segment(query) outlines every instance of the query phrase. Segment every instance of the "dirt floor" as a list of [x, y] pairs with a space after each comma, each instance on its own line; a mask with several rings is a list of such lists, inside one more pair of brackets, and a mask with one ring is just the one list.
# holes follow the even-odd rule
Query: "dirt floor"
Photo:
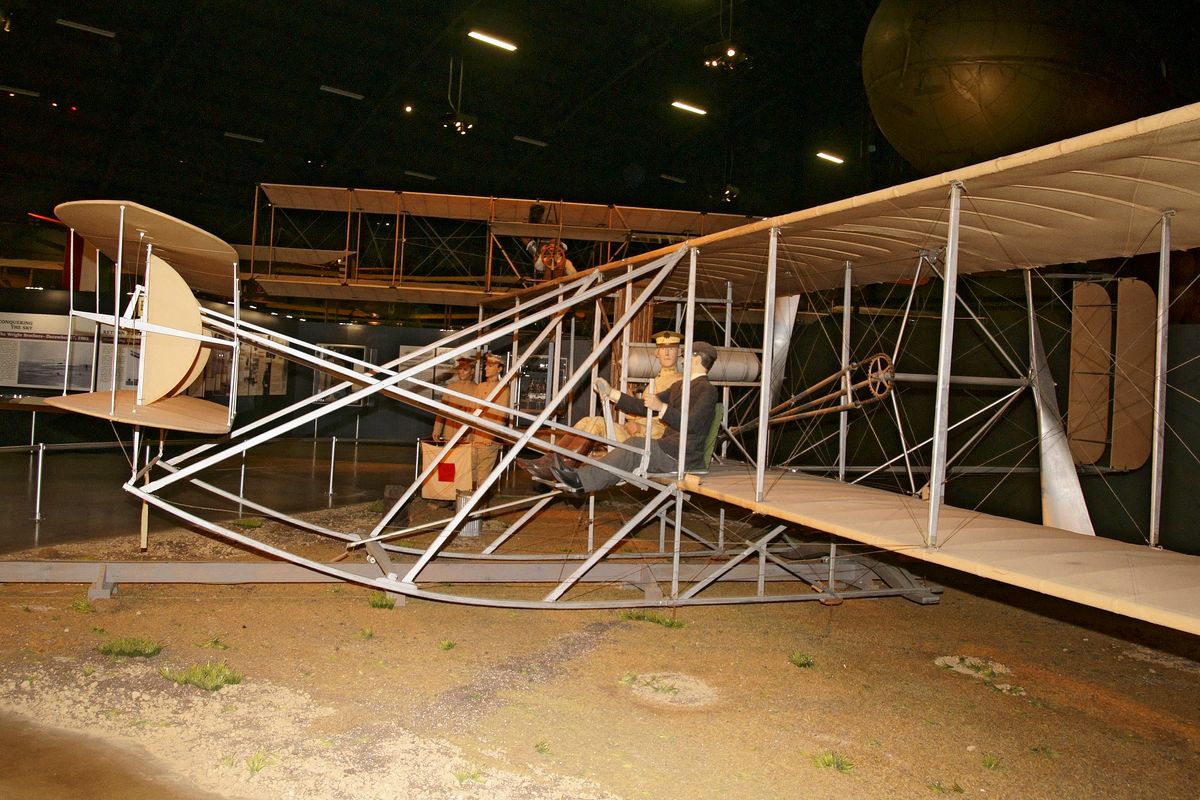
[[[21, 753], [72, 730], [56, 752], [81, 759], [96, 745], [95, 763], [121, 766], [113, 790], [84, 789], [84, 795], [273, 798], [911, 798], [958, 794], [998, 798], [1199, 798], [1200, 786], [1200, 639], [940, 571], [929, 576], [947, 587], [939, 605], [920, 606], [902, 599], [699, 607], [663, 614], [680, 628], [629, 619], [614, 611], [516, 611], [411, 600], [392, 609], [370, 607], [370, 590], [353, 585], [123, 586], [113, 599], [86, 603], [86, 586], [0, 585], [0, 725]], [[77, 797], [71, 776], [19, 756], [25, 767], [0, 773], [0, 797]], [[148, 558], [248, 558], [246, 554], [188, 531], [154, 535]], [[213, 692], [167, 681], [161, 671], [223, 661], [244, 678]], [[136, 540], [129, 538], [38, 551], [39, 558], [137, 560]], [[102, 656], [97, 647], [119, 637], [143, 637], [164, 647], [150, 659]], [[144, 795], [121, 792], [121, 775], [152, 785]]]

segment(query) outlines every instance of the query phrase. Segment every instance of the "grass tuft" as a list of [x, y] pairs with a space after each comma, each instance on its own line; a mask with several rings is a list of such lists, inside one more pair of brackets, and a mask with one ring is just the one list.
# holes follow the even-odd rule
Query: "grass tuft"
[[849, 773], [853, 768], [853, 764], [851, 760], [842, 754], [835, 751], [828, 751], [816, 757], [816, 762], [817, 766], [825, 768], [833, 768], [844, 774]]
[[81, 613], [94, 613], [94, 606], [85, 598], [81, 597], [72, 601], [70, 608], [75, 611]]
[[956, 782], [947, 787], [939, 780], [935, 780], [926, 785], [932, 791], [938, 794], [961, 794], [965, 792], [962, 786]]
[[245, 762], [251, 774], [256, 774], [268, 765], [274, 763], [274, 759], [271, 753], [264, 751], [259, 751], [245, 758]]
[[438, 645], [439, 648], [444, 651], [448, 651], [454, 649], [457, 645], [456, 641], [451, 640], [447, 639], [439, 642]]
[[371, 640], [374, 636], [373, 629], [369, 627], [362, 627], [358, 632], [359, 637], [364, 640]]
[[232, 521], [231, 524], [246, 529], [256, 529], [261, 527], [266, 521], [260, 517], [244, 517]]
[[213, 636], [207, 640], [196, 645], [197, 647], [201, 648], [219, 650], [229, 650], [229, 645], [223, 642], [219, 636]]
[[993, 754], [984, 753], [982, 757], [982, 763], [985, 768], [991, 770], [997, 769], [1001, 763], [999, 758]]
[[183, 670], [170, 670], [164, 667], [160, 672], [164, 678], [180, 685], [191, 685], [207, 691], [215, 691], [226, 685], [239, 684], [244, 676], [233, 671], [223, 662], [195, 664]]
[[478, 783], [482, 783], [483, 772], [478, 769], [467, 769], [455, 770], [453, 774], [460, 784], [470, 781]]
[[803, 653], [799, 651], [794, 651], [789, 656], [789, 661], [795, 666], [802, 669], [810, 669], [814, 667], [815, 662], [812, 656]]
[[539, 740], [534, 746], [535, 751], [542, 755], [549, 755], [551, 751], [549, 744], [544, 740]]
[[377, 591], [368, 596], [368, 603], [372, 608], [381, 609], [393, 609], [395, 605], [395, 599], [384, 592]]
[[620, 613], [621, 620], [650, 622], [668, 628], [685, 628], [687, 623], [681, 620], [678, 620], [673, 617], [667, 617], [652, 611], [647, 611], [639, 609], [625, 610]]
[[377, 514], [382, 514], [391, 508], [391, 504], [382, 499], [378, 499], [370, 503], [367, 508], [370, 513]]
[[163, 649], [161, 644], [150, 640], [132, 637], [126, 637], [103, 643], [97, 649], [100, 654], [117, 657], [133, 657], [148, 658], [158, 654]]

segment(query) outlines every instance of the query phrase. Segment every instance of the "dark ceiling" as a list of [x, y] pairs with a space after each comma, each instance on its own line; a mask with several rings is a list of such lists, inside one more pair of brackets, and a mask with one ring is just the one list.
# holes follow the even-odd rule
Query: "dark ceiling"
[[[872, 120], [861, 79], [862, 43], [877, 0], [734, 2], [731, 35], [755, 60], [750, 70], [720, 73], [702, 66], [704, 47], [726, 37], [729, 0], [575, 0], [535, 3], [494, 0], [423, 2], [217, 2], [0, 0], [12, 30], [0, 34], [0, 85], [37, 94], [0, 94], [0, 222], [10, 229], [62, 201], [91, 198], [130, 199], [186, 219], [234, 243], [248, 241], [255, 183], [278, 182], [504, 196], [775, 214], [901, 182], [917, 175], [888, 145]], [[1167, 10], [1146, 2], [1148, 24], [1172, 72], [1164, 107], [1200, 97], [1193, 35], [1197, 3], [1186, 0]], [[459, 64], [464, 68], [460, 110], [479, 118], [475, 129], [461, 137], [440, 126], [456, 95]], [[472, 27], [503, 37], [519, 46], [512, 54], [466, 37]], [[710, 110], [703, 118], [669, 107], [673, 99], [689, 100]], [[821, 147], [847, 156], [841, 168], [814, 158]], [[741, 189], [733, 206], [720, 202], [727, 183]], [[362, 95], [362, 100], [320, 90], [323, 85]], [[109, 32], [112, 36], [63, 25], [61, 19]], [[544, 141], [544, 148], [519, 141], [514, 136]]]

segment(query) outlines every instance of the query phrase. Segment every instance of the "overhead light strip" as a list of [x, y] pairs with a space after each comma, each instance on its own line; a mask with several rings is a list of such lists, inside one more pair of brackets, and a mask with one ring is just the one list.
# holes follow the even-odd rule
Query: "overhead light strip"
[[404, 175], [428, 181], [436, 181], [436, 176], [424, 173], [414, 171], [404, 170]]
[[39, 97], [41, 96], [40, 92], [14, 87], [0, 85], [0, 92], [7, 92], [11, 95], [19, 95], [31, 97]]
[[515, 45], [506, 41], [476, 30], [471, 30], [468, 34], [469, 37], [477, 40], [511, 52], [517, 49]]
[[543, 148], [548, 146], [548, 142], [519, 135], [516, 135], [512, 138], [516, 141]]
[[698, 115], [706, 115], [708, 112], [704, 109], [684, 102], [677, 99], [670, 104], [674, 107]]
[[665, 174], [660, 174], [660, 178], [666, 181], [678, 184], [686, 184], [687, 182], [685, 179], [675, 176], [663, 173]]
[[835, 164], [844, 164], [844, 159], [835, 155], [829, 154], [822, 151], [817, 153], [817, 157]]
[[257, 137], [227, 131], [223, 134], [225, 138], [261, 144], [264, 143], [264, 139]]
[[111, 39], [116, 39], [116, 32], [103, 29], [66, 19], [58, 18], [55, 22], [62, 26]]
[[335, 86], [326, 86], [325, 84], [321, 84], [321, 91], [337, 95], [340, 97], [348, 97], [352, 100], [362, 100], [363, 96], [357, 92], [353, 92], [348, 89], [340, 89]]

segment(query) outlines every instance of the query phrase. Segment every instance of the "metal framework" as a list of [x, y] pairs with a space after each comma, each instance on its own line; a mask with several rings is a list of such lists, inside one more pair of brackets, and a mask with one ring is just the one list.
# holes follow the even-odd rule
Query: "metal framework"
[[[962, 518], [944, 503], [947, 480], [971, 452], [1028, 388], [1035, 397], [1046, 521], [1089, 533], [1086, 515], [1072, 517], [1061, 509], [1080, 503], [1079, 477], [1068, 454], [1033, 307], [1032, 282], [1026, 271], [1028, 360], [1011, 354], [960, 290], [960, 276], [980, 272], [994, 246], [976, 241], [989, 215], [974, 210], [969, 224], [963, 222], [967, 181], [954, 179], [946, 188], [944, 212], [933, 211], [918, 243], [888, 206], [869, 229], [851, 219], [833, 234], [790, 237], [800, 217], [751, 224], [730, 237], [693, 237], [680, 246], [613, 264], [511, 296], [510, 306], [384, 365], [374, 365], [263, 329], [239, 318], [235, 279], [233, 314], [203, 309], [204, 346], [238, 348], [247, 344], [335, 376], [341, 383], [263, 419], [234, 429], [226, 438], [168, 458], [160, 452], [135, 465], [125, 491], [191, 525], [288, 563], [259, 569], [236, 565], [194, 567], [195, 579], [214, 580], [252, 573], [264, 579], [347, 580], [399, 595], [479, 605], [527, 608], [603, 608], [819, 600], [898, 595], [922, 602], [936, 601], [937, 587], [922, 586], [898, 570], [831, 542], [817, 552], [794, 539], [794, 524], [751, 530], [727, 523], [726, 509], [733, 506], [792, 520], [772, 503], [797, 467], [772, 466], [781, 438], [805, 424], [816, 440], [801, 442], [802, 452], [817, 452], [826, 440], [837, 443], [831, 457], [813, 471], [836, 476], [846, 488], [893, 470], [908, 484], [905, 493], [924, 500], [920, 548], [930, 561], [957, 531], [944, 528], [944, 517]], [[708, 247], [730, 275], [754, 276], [736, 291], [742, 302], [761, 310], [760, 372], [723, 388], [724, 405], [753, 409], [739, 425], [726, 418], [724, 451], [741, 450], [750, 489], [742, 497], [722, 496], [694, 474], [650, 475], [643, 468], [623, 472], [593, 456], [575, 456], [555, 438], [570, 428], [558, 415], [569, 396], [583, 388], [606, 353], [619, 349], [620, 387], [630, 386], [631, 324], [655, 297], [672, 300], [688, 353], [697, 339], [698, 311], [721, 289], [704, 283]], [[203, 473], [230, 459], [375, 394], [462, 422], [454, 436], [369, 532], [335, 530], [299, 519], [208, 483]], [[637, 510], [609, 531], [599, 531], [593, 502], [588, 500], [587, 544], [563, 553], [530, 531], [559, 493], [489, 505], [489, 491], [523, 449], [568, 455], [615, 472], [638, 499]], [[511, 444], [470, 496], [442, 521], [405, 527], [393, 524], [426, 480], [472, 427]], [[841, 302], [835, 373], [778, 401], [798, 292], [838, 291]], [[347, 561], [315, 561], [171, 503], [162, 491], [184, 482], [344, 546]], [[559, 353], [575, 308], [596, 310], [592, 352], [548, 385], [546, 408], [534, 413], [499, 404], [500, 387], [517, 379], [523, 365], [548, 347]], [[900, 254], [917, 262], [893, 344], [855, 353], [851, 306], [856, 280], [892, 281], [909, 271]], [[419, 377], [433, 366], [487, 345], [517, 343], [521, 332], [532, 341], [513, 351], [497, 388], [485, 398], [470, 398]], [[1172, 212], [1164, 209], [1157, 223], [1162, 227], [1156, 361], [1151, 545], [1158, 545], [1165, 424], [1166, 318]], [[918, 286], [932, 272], [940, 285], [936, 369], [901, 371]], [[899, 447], [874, 465], [853, 464], [849, 433], [865, 410], [894, 418]], [[1007, 376], [954, 374], [959, 314], [999, 356]], [[115, 331], [186, 336], [138, 316], [134, 303], [157, 290], [145, 281], [124, 313], [72, 312]], [[897, 387], [914, 384], [932, 388], [934, 410], [928, 432], [917, 433], [905, 424]], [[160, 580], [171, 567], [90, 566], [100, 593], [117, 581]], [[827, 263], [857, 237], [871, 241], [880, 261], [841, 257], [837, 272], [798, 269], [814, 251]], [[466, 525], [481, 518], [521, 512], [492, 540], [467, 541]], [[0, 580], [47, 579], [55, 569], [8, 563]], [[734, 290], [731, 277], [723, 285], [725, 346], [732, 345]], [[958, 402], [957, 392], [974, 387], [999, 395], [973, 409]], [[121, 208], [116, 262], [119, 276], [127, 227]], [[522, 235], [521, 223], [497, 226], [490, 210], [491, 233]], [[922, 214], [929, 212], [929, 185], [912, 190]], [[685, 359], [682, 419], [688, 417], [690, 367]], [[630, 446], [598, 434], [591, 438], [608, 449]], [[350, 254], [351, 231], [349, 206], [344, 251]], [[826, 435], [813, 420], [837, 422]], [[487, 418], [486, 411], [508, 416], [512, 424]], [[57, 574], [78, 576], [80, 567], [70, 565]], [[508, 588], [502, 596], [486, 588], [498, 582]], [[473, 412], [450, 403], [473, 399]], [[963, 249], [964, 229], [977, 237]], [[397, 232], [395, 259], [404, 235]]]

